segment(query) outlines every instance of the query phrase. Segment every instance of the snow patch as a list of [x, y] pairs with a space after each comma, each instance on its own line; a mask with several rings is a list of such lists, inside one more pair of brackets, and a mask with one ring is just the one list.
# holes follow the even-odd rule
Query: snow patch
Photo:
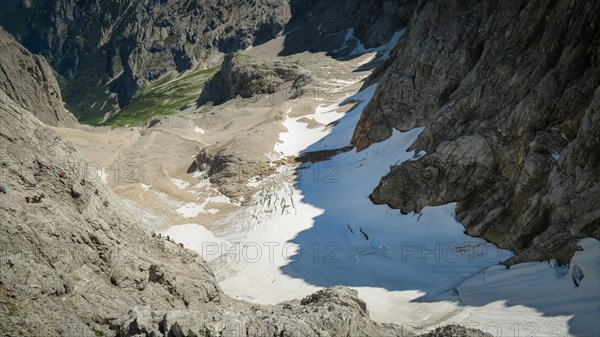
[[[343, 98], [336, 103], [328, 106], [324, 105], [319, 106], [313, 114], [297, 118], [293, 118], [289, 117], [290, 109], [283, 124], [289, 131], [278, 134], [280, 142], [275, 145], [274, 151], [284, 156], [297, 156], [304, 150], [310, 146], [312, 150], [336, 149], [350, 145], [351, 136], [363, 110], [375, 93], [376, 85], [373, 85], [355, 95]], [[359, 101], [358, 105], [348, 112], [344, 113], [337, 112], [341, 105], [350, 103]], [[303, 118], [311, 118], [324, 125], [316, 128], [309, 128], [307, 124], [300, 121]], [[332, 130], [326, 126], [339, 120], [339, 124], [335, 126], [336, 130], [335, 134], [331, 134]]]
[[197, 217], [200, 213], [204, 212], [204, 205], [195, 203], [191, 202], [193, 203], [187, 203], [176, 210], [178, 213], [182, 215], [182, 217], [187, 218], [193, 218]]
[[[598, 283], [600, 276], [600, 241], [593, 238], [586, 238], [579, 241], [583, 251], [577, 251], [569, 267], [559, 266], [555, 260], [543, 262], [533, 262], [517, 264], [508, 269], [503, 266], [497, 266], [486, 269], [461, 284], [458, 288], [463, 305], [474, 306], [470, 319], [482, 322], [493, 317], [496, 324], [504, 331], [510, 332], [515, 329], [515, 323], [519, 322], [523, 328], [526, 324], [530, 325], [528, 335], [545, 336], [595, 336], [600, 330], [600, 322], [598, 316], [600, 297], [600, 287]], [[584, 276], [581, 270], [585, 270]]]
[[358, 66], [362, 66], [369, 63], [375, 59], [376, 55], [376, 53], [373, 53], [373, 55], [371, 55], [364, 60], [358, 63]]
[[259, 176], [256, 176], [249, 179], [247, 185], [250, 187], [258, 187], [260, 184]]
[[203, 189], [207, 188], [211, 186], [211, 184], [208, 178], [204, 179], [202, 179], [199, 183], [193, 186], [194, 188], [199, 189]]
[[[349, 43], [354, 40], [355, 46], [348, 56], [357, 56], [359, 55], [373, 52], [379, 55], [376, 60], [379, 61], [389, 58], [391, 52], [395, 47], [405, 32], [405, 29], [395, 32], [389, 41], [385, 44], [381, 46], [372, 48], [366, 48], [359, 39], [354, 36], [354, 29], [352, 28], [346, 32], [344, 44], [338, 48], [333, 51], [333, 54], [349, 48]], [[371, 60], [362, 62], [358, 65], [363, 65], [374, 60], [372, 59]]]
[[188, 186], [189, 188], [190, 183], [181, 179], [171, 178], [170, 180], [177, 188], [181, 190], [185, 190]]
[[213, 208], [206, 209], [207, 205], [212, 204], [231, 204], [231, 199], [223, 195], [219, 194], [219, 195], [206, 198], [203, 203], [195, 203], [193, 202], [187, 203], [180, 207], [176, 210], [182, 217], [187, 218], [194, 218], [201, 214], [217, 214], [220, 210]]

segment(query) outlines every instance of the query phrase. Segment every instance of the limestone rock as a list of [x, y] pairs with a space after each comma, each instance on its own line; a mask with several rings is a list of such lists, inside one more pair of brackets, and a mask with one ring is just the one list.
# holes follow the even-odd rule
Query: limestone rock
[[49, 125], [72, 127], [78, 124], [74, 116], [64, 108], [58, 83], [51, 68], [43, 57], [31, 53], [17, 42], [6, 32], [0, 27], [0, 65], [0, 87], [6, 95], [22, 107], [30, 111], [43, 122]]
[[600, 104], [600, 73], [598, 48], [600, 16], [600, 3], [570, 1], [554, 2], [513, 0], [502, 2], [420, 2], [390, 62], [384, 64], [366, 84], [381, 80], [374, 98], [364, 111], [353, 137], [353, 144], [361, 149], [390, 137], [393, 128], [403, 131], [419, 127], [426, 127], [411, 149], [428, 153], [417, 161], [408, 161], [391, 170], [371, 195], [372, 200], [409, 212], [418, 212], [425, 206], [457, 202], [457, 215], [469, 234], [482, 237], [504, 248], [517, 251], [509, 263], [557, 258], [560, 263], [567, 263], [573, 255], [577, 238], [588, 236], [600, 237], [600, 168], [598, 159]]
[[449, 325], [435, 329], [435, 330], [421, 336], [422, 337], [468, 337], [466, 336], [475, 337], [490, 337], [494, 336], [488, 333], [483, 333], [482, 331], [475, 329], [466, 328], [458, 325], [453, 324]]
[[[335, 287], [319, 291], [298, 303], [297, 301], [287, 302], [271, 307], [252, 306], [224, 307], [210, 311], [185, 311], [177, 310], [164, 313], [159, 311], [155, 312], [147, 308], [136, 308], [112, 323], [111, 328], [117, 332], [117, 336], [122, 337], [138, 334], [142, 336], [168, 336], [185, 337], [231, 335], [244, 337], [285, 336], [412, 336], [396, 325], [375, 323], [368, 318], [365, 304], [357, 296], [357, 291], [343, 287]], [[147, 327], [153, 327], [150, 331]]]
[[[72, 146], [62, 141], [56, 133], [11, 99], [0, 89], [0, 149], [2, 184], [7, 190], [0, 203], [0, 247], [0, 336], [30, 335], [35, 328], [40, 336], [57, 336], [69, 329], [96, 329], [108, 333], [104, 318], [112, 314], [125, 312], [129, 308], [141, 304], [152, 305], [155, 309], [197, 308], [208, 303], [221, 303], [224, 298], [205, 262], [198, 255], [171, 242], [155, 238], [132, 216], [114, 193], [80, 157]], [[164, 275], [164, 282], [146, 282], [151, 269], [159, 269]], [[25, 196], [45, 194], [42, 204], [26, 203]], [[54, 144], [55, 152], [47, 152], [48, 144]], [[35, 184], [23, 178], [28, 176], [35, 177]], [[61, 170], [66, 173], [64, 178], [58, 177]]]

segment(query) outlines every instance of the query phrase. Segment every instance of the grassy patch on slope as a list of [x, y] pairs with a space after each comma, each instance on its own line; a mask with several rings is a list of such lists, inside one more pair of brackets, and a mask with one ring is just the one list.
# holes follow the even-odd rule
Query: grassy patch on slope
[[126, 108], [112, 116], [103, 125], [117, 126], [138, 125], [148, 121], [154, 116], [174, 114], [182, 108], [194, 103], [198, 98], [206, 82], [215, 74], [219, 71], [220, 67], [216, 67], [208, 69], [197, 69], [178, 77], [171, 75], [167, 75], [146, 87], [137, 94], [131, 101]]

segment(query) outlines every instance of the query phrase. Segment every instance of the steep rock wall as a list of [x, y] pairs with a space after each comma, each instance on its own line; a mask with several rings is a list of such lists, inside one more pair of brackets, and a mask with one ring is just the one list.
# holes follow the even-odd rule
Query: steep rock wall
[[568, 262], [577, 248], [576, 239], [587, 236], [600, 237], [600, 141], [600, 86], [600, 4], [596, 2], [514, 0], [498, 2], [420, 2], [405, 34], [397, 47], [393, 59], [376, 72], [381, 82], [374, 98], [364, 112], [353, 136], [353, 144], [360, 149], [389, 137], [393, 128], [406, 130], [425, 125], [425, 130], [412, 147], [418, 152], [425, 151], [427, 155], [393, 168], [370, 196], [374, 202], [389, 205], [404, 212], [419, 211], [426, 206], [457, 201], [457, 213], [468, 234], [482, 237], [504, 248], [515, 250], [517, 255], [507, 263], [556, 258], [562, 263]]
[[51, 68], [43, 57], [32, 54], [17, 42], [0, 27], [0, 63], [0, 87], [4, 93], [22, 107], [31, 111], [42, 121], [48, 125], [72, 127], [78, 124], [74, 116], [64, 108], [61, 93], [58, 84]]

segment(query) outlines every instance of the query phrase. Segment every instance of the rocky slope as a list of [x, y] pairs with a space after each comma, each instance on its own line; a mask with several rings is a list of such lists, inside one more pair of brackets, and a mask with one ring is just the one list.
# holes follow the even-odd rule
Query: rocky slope
[[130, 336], [137, 333], [141, 336], [179, 336], [183, 337], [202, 336], [240, 336], [244, 337], [281, 336], [392, 336], [413, 335], [404, 331], [398, 326], [387, 324], [377, 324], [370, 321], [365, 303], [357, 298], [357, 291], [342, 287], [336, 287], [322, 290], [299, 301], [282, 303], [272, 307], [259, 306], [257, 305], [242, 311], [236, 311], [221, 309], [212, 312], [200, 311], [154, 311], [146, 307], [135, 308], [113, 323], [112, 328], [116, 330], [119, 337]]
[[393, 128], [407, 130], [420, 126], [427, 126], [412, 148], [418, 151], [426, 151], [426, 155], [393, 168], [370, 196], [374, 202], [389, 205], [404, 212], [418, 212], [425, 206], [457, 202], [457, 214], [468, 234], [482, 237], [502, 247], [517, 251], [509, 263], [556, 258], [562, 263], [568, 262], [577, 248], [576, 239], [587, 236], [600, 237], [600, 165], [598, 149], [600, 145], [600, 29], [600, 4], [595, 2], [561, 1], [557, 2], [515, 0], [500, 2], [420, 2], [412, 19], [391, 60], [375, 73], [372, 81], [381, 80], [376, 95], [365, 111], [353, 136], [353, 144], [360, 149], [389, 137]]
[[78, 124], [74, 116], [65, 109], [58, 84], [52, 70], [44, 58], [31, 53], [17, 42], [0, 27], [0, 62], [0, 87], [4, 93], [22, 107], [31, 111], [42, 121], [48, 125], [72, 127]]
[[[105, 319], [139, 303], [146, 303], [157, 308], [199, 308], [210, 302], [220, 303], [222, 295], [210, 271], [200, 257], [172, 243], [152, 237], [126, 210], [117, 197], [84, 162], [70, 145], [64, 142], [51, 130], [11, 99], [3, 95], [0, 105], [0, 157], [2, 161], [2, 185], [7, 193], [0, 194], [0, 216], [2, 220], [0, 243], [2, 247], [0, 263], [0, 300], [2, 308], [0, 330], [3, 336], [34, 334], [52, 336], [69, 329], [85, 332], [94, 329], [106, 332]], [[40, 203], [26, 202], [26, 197], [43, 196]]]

